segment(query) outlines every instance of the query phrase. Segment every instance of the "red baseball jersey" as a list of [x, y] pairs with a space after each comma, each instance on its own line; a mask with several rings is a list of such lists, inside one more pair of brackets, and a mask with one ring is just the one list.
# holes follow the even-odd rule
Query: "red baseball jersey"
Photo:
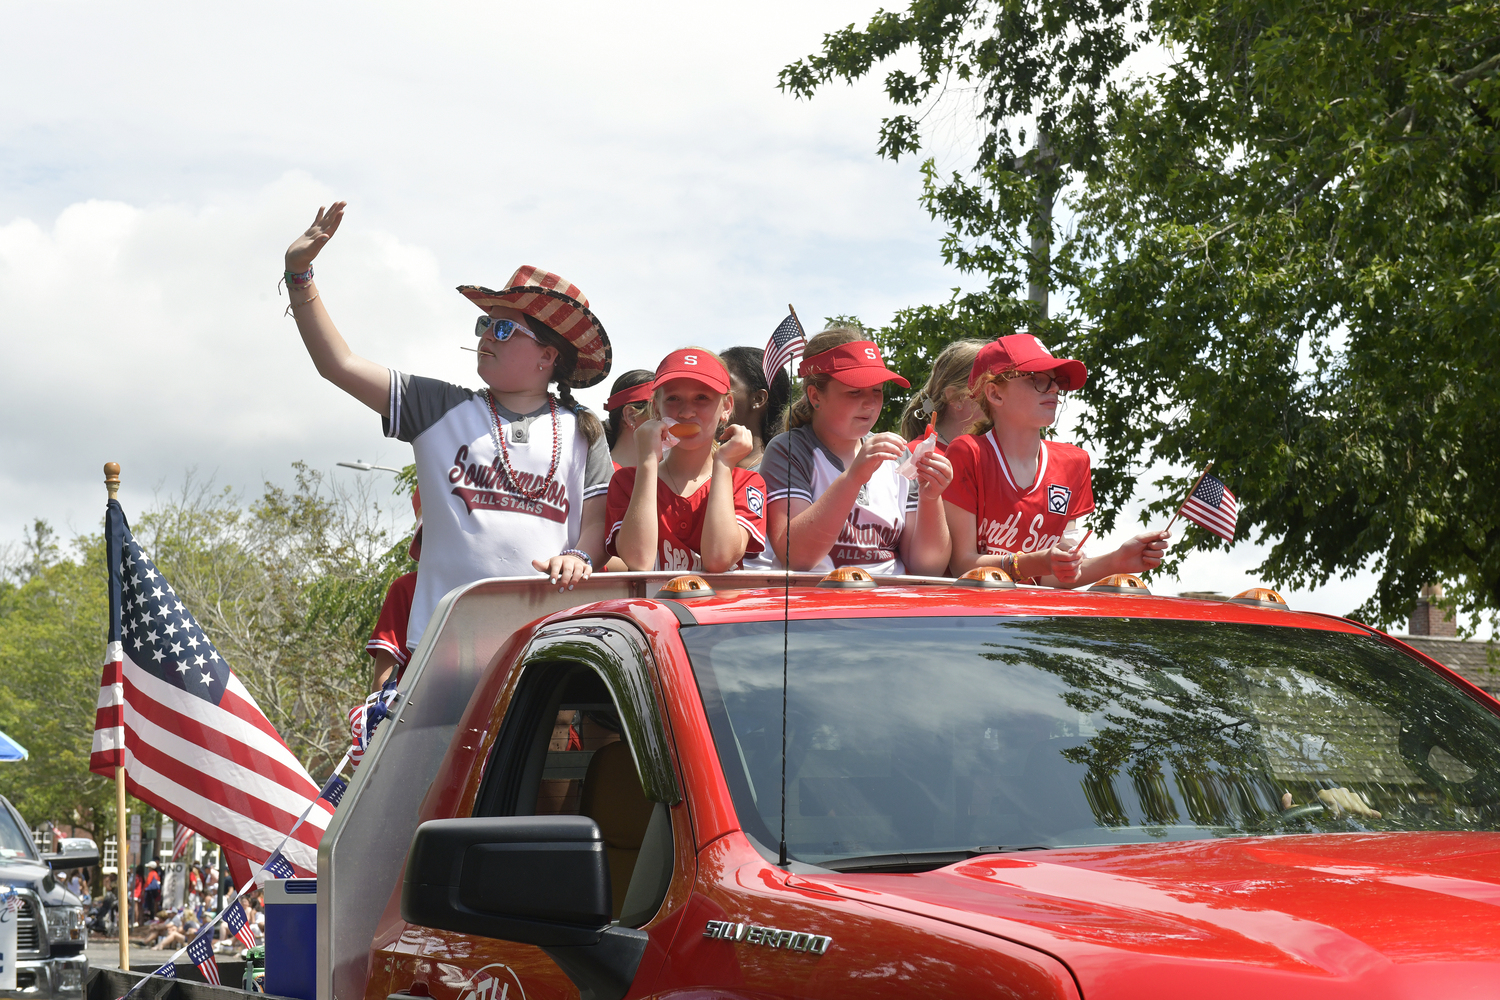
[[[702, 568], [700, 553], [707, 501], [712, 482], [708, 480], [690, 497], [677, 496], [658, 476], [657, 490], [658, 532], [657, 570], [693, 570]], [[736, 521], [750, 533], [745, 556], [758, 554], [765, 547], [765, 484], [759, 472], [735, 467], [733, 471], [733, 487]], [[615, 472], [610, 483], [606, 501], [607, 551], [612, 556], [617, 555], [616, 540], [632, 496], [637, 467], [624, 467]]]
[[392, 582], [386, 594], [376, 626], [365, 648], [372, 657], [381, 651], [392, 653], [400, 669], [408, 663], [410, 653], [406, 644], [408, 625], [417, 579], [417, 572], [402, 575]]
[[981, 554], [1048, 550], [1061, 538], [1069, 522], [1094, 511], [1089, 455], [1078, 447], [1053, 441], [1041, 441], [1035, 479], [1025, 490], [1019, 487], [992, 431], [982, 435], [962, 435], [951, 441], [946, 454], [954, 469], [954, 478], [943, 499], [977, 516], [977, 550]]

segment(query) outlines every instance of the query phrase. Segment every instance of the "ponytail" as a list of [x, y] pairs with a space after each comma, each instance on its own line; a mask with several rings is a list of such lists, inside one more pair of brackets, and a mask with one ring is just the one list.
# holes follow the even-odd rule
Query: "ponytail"
[[[949, 391], [958, 390], [964, 395], [968, 395], [968, 379], [979, 351], [987, 342], [977, 339], [961, 339], [950, 344], [937, 355], [927, 382], [907, 403], [901, 417], [899, 428], [902, 437], [913, 440], [922, 436], [929, 421], [928, 412], [934, 425], [943, 418], [949, 404]], [[932, 408], [929, 412], [923, 404], [930, 404]]]
[[528, 316], [526, 324], [537, 337], [538, 343], [552, 347], [558, 351], [558, 357], [554, 367], [551, 381], [556, 381], [559, 401], [570, 411], [574, 413], [579, 429], [591, 447], [604, 436], [604, 428], [598, 417], [578, 402], [572, 394], [571, 380], [577, 365], [579, 355], [577, 347], [534, 317]]

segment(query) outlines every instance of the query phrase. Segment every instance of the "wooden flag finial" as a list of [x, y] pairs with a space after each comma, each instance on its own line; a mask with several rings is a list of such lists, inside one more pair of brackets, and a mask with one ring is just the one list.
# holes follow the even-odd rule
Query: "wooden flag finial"
[[121, 466], [115, 462], [107, 462], [103, 467], [105, 476], [104, 480], [110, 501], [116, 499], [120, 488], [120, 476]]

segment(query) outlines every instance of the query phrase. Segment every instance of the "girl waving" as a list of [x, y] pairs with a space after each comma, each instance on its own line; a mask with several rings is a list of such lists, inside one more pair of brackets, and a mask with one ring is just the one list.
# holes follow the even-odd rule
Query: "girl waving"
[[1107, 556], [1083, 558], [1084, 517], [1094, 511], [1089, 455], [1077, 446], [1042, 439], [1041, 432], [1055, 421], [1060, 392], [1079, 389], [1088, 375], [1081, 361], [1055, 359], [1037, 337], [1016, 333], [985, 345], [977, 355], [968, 380], [969, 391], [984, 415], [970, 434], [953, 439], [947, 450], [955, 478], [944, 499], [953, 545], [952, 570], [957, 575], [979, 566], [997, 566], [1016, 579], [1072, 588], [1115, 573], [1137, 573], [1160, 566], [1166, 549], [1166, 532], [1143, 533]]
[[885, 367], [878, 346], [853, 329], [835, 327], [809, 339], [799, 370], [804, 389], [786, 413], [786, 432], [770, 441], [761, 468], [768, 487], [768, 533], [775, 559], [797, 571], [831, 570], [835, 566], [856, 565], [881, 575], [938, 575], [946, 571], [952, 547], [940, 497], [952, 479], [952, 467], [943, 455], [933, 452], [917, 461], [915, 482], [897, 474], [897, 463], [906, 457], [906, 441], [892, 433], [870, 434], [884, 402], [883, 385], [890, 380], [909, 388], [908, 381]]
[[500, 290], [464, 285], [458, 290], [483, 310], [475, 326], [479, 390], [395, 371], [353, 353], [337, 330], [313, 281], [312, 262], [340, 225], [346, 204], [339, 202], [324, 210], [286, 252], [286, 278], [293, 316], [318, 373], [382, 416], [385, 434], [412, 444], [420, 489], [425, 500], [423, 558], [408, 623], [407, 646], [416, 646], [439, 600], [453, 588], [484, 578], [543, 572], [564, 588], [584, 579], [603, 557], [604, 499], [612, 467], [600, 422], [573, 399], [572, 389], [593, 385], [606, 377], [611, 365], [610, 343], [581, 290], [560, 277], [532, 266], [521, 266]]
[[717, 354], [701, 348], [687, 348], [668, 355], [658, 367], [652, 386], [652, 418], [636, 429], [637, 465], [616, 470], [609, 486], [607, 503], [608, 551], [632, 570], [699, 570], [714, 573], [736, 569], [747, 554], [754, 555], [764, 547], [765, 484], [758, 472], [737, 467], [753, 446], [750, 430], [740, 425], [725, 425], [733, 410], [729, 373]]

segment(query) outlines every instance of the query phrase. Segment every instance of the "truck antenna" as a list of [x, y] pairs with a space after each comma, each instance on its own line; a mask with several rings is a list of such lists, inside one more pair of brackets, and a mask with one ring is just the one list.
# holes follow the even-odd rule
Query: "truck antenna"
[[[780, 796], [780, 829], [778, 859], [778, 866], [786, 870], [789, 864], [786, 835], [786, 785], [789, 645], [789, 593], [791, 574], [790, 558], [791, 506], [792, 498], [789, 488], [787, 499], [787, 516], [783, 563], [784, 573], [783, 670]], [[792, 473], [793, 465], [788, 447], [787, 461], [788, 487]], [[794, 307], [789, 304], [788, 308], [797, 323], [799, 335], [801, 331], [800, 318], [796, 317]], [[795, 378], [790, 357], [787, 362], [789, 378]]]

